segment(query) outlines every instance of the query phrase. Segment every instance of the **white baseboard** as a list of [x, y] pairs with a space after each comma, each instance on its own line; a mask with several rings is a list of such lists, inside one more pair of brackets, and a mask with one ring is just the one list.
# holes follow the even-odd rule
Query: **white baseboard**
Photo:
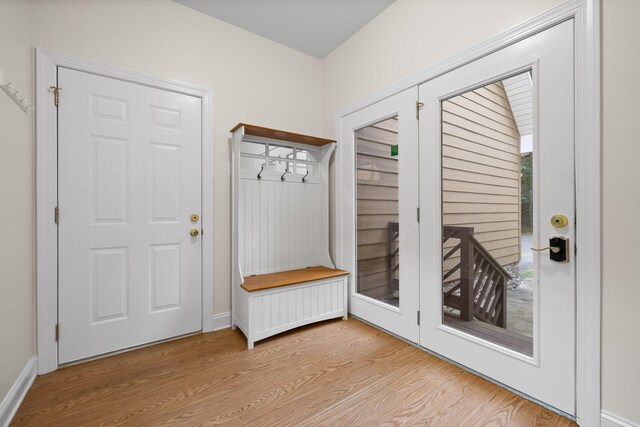
[[37, 358], [34, 354], [30, 359], [0, 404], [0, 427], [6, 427], [9, 425], [34, 381], [37, 375]]
[[232, 327], [231, 326], [231, 313], [229, 312], [225, 312], [227, 313], [222, 313], [214, 315], [214, 326], [213, 330], [216, 331], [228, 328]]
[[602, 411], [601, 414], [601, 427], [640, 427], [639, 425], [630, 421], [624, 419], [612, 414]]

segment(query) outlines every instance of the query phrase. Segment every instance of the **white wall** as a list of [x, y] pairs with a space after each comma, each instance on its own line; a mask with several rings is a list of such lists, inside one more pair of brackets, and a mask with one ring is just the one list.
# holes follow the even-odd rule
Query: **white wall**
[[[218, 314], [230, 311], [230, 152], [228, 140], [231, 127], [240, 121], [309, 134], [321, 134], [321, 61], [205, 15], [168, 0], [101, 1], [97, 0], [32, 0], [33, 46], [50, 49], [208, 88], [213, 90], [215, 193], [214, 232], [215, 236], [214, 259], [205, 261], [214, 263], [214, 312]], [[31, 164], [24, 163], [21, 167], [32, 168]]]
[[640, 3], [636, 0], [603, 0], [602, 21], [603, 39], [602, 43], [603, 143], [602, 151], [603, 183], [602, 273], [603, 277], [602, 342], [602, 394], [604, 410], [632, 421], [640, 425], [640, 339], [640, 273], [638, 269], [640, 228], [640, 194], [637, 187], [640, 182], [640, 142], [638, 138], [640, 131], [640, 106], [637, 101], [640, 97], [640, 81], [637, 74], [640, 64], [640, 25]]
[[[35, 351], [34, 267], [35, 259], [34, 240], [35, 236], [34, 229], [35, 214], [34, 207], [34, 145], [32, 135], [32, 115], [26, 115], [4, 92], [0, 90], [0, 242], [0, 340], [0, 402]], [[32, 102], [32, 71], [33, 57], [30, 47], [28, 4], [17, 0], [0, 0], [0, 68]]]
[[[640, 248], [637, 242], [640, 237], [640, 198], [633, 184], [640, 182], [640, 169], [636, 166], [640, 155], [640, 145], [638, 141], [640, 109], [637, 100], [640, 95], [640, 81], [636, 75], [640, 64], [640, 51], [635, 47], [640, 41], [640, 3], [636, 0], [602, 0], [603, 8], [603, 302], [602, 400], [604, 411], [640, 424], [640, 369], [637, 364], [640, 351], [640, 334], [638, 317], [640, 296], [640, 275], [636, 269]], [[442, 1], [434, 0], [399, 0], [324, 59], [324, 133], [328, 138], [335, 134], [334, 122], [336, 110], [354, 103], [448, 58], [538, 14], [560, 4], [565, 0], [496, 0], [480, 2], [473, 0]]]
[[330, 137], [335, 134], [334, 123], [334, 113], [338, 110], [449, 58], [562, 3], [566, 0], [494, 0], [488, 1], [466, 0], [445, 1], [439, 0], [398, 0], [324, 59], [324, 119], [323, 123], [325, 136]]

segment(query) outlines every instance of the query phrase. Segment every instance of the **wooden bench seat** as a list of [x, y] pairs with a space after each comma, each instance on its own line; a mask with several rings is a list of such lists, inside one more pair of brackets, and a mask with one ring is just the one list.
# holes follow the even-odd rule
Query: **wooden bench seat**
[[315, 266], [306, 268], [259, 275], [245, 276], [244, 281], [241, 287], [248, 292], [252, 292], [314, 281], [348, 275], [349, 272], [337, 269], [334, 269], [321, 266]]

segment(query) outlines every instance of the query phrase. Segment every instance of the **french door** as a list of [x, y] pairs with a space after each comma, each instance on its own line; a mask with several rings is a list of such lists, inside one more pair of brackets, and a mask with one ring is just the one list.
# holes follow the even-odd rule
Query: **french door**
[[352, 314], [413, 342], [418, 342], [418, 246], [419, 242], [418, 203], [418, 132], [416, 114], [417, 86], [351, 114], [341, 121], [341, 143], [347, 148], [342, 151], [346, 165], [354, 165], [349, 170], [352, 175], [344, 178], [347, 208], [344, 231], [344, 237], [355, 243], [343, 259], [342, 268], [346, 268], [353, 273], [350, 284], [350, 310]]
[[195, 97], [61, 67], [58, 71], [58, 85], [62, 88], [58, 110], [58, 203], [60, 211], [58, 230], [59, 252], [59, 362], [64, 363], [201, 330], [201, 241], [200, 237], [201, 183], [201, 100]]
[[575, 414], [575, 304], [574, 109], [574, 66], [573, 21], [563, 23], [425, 83], [419, 86], [419, 99], [424, 105], [420, 122], [420, 201], [422, 216], [420, 231], [420, 305], [423, 320], [420, 329], [420, 345], [569, 414]]
[[[340, 226], [341, 267], [351, 270], [350, 313], [547, 404], [567, 414], [575, 415], [575, 300], [574, 54], [573, 21], [567, 21], [420, 85], [390, 97], [341, 118], [342, 189]], [[420, 120], [415, 116], [420, 105]]]

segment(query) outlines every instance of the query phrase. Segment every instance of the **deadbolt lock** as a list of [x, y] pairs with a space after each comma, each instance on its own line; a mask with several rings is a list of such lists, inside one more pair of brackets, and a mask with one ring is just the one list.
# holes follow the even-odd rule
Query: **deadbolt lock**
[[190, 235], [193, 237], [195, 237], [199, 235], [200, 234], [199, 230], [194, 228], [190, 230]]
[[199, 221], [199, 215], [195, 213], [191, 214], [190, 218], [191, 222], [195, 223]]
[[557, 228], [561, 228], [567, 226], [569, 222], [568, 218], [564, 215], [561, 214], [557, 214], [552, 216], [551, 220], [551, 224], [555, 227]]

